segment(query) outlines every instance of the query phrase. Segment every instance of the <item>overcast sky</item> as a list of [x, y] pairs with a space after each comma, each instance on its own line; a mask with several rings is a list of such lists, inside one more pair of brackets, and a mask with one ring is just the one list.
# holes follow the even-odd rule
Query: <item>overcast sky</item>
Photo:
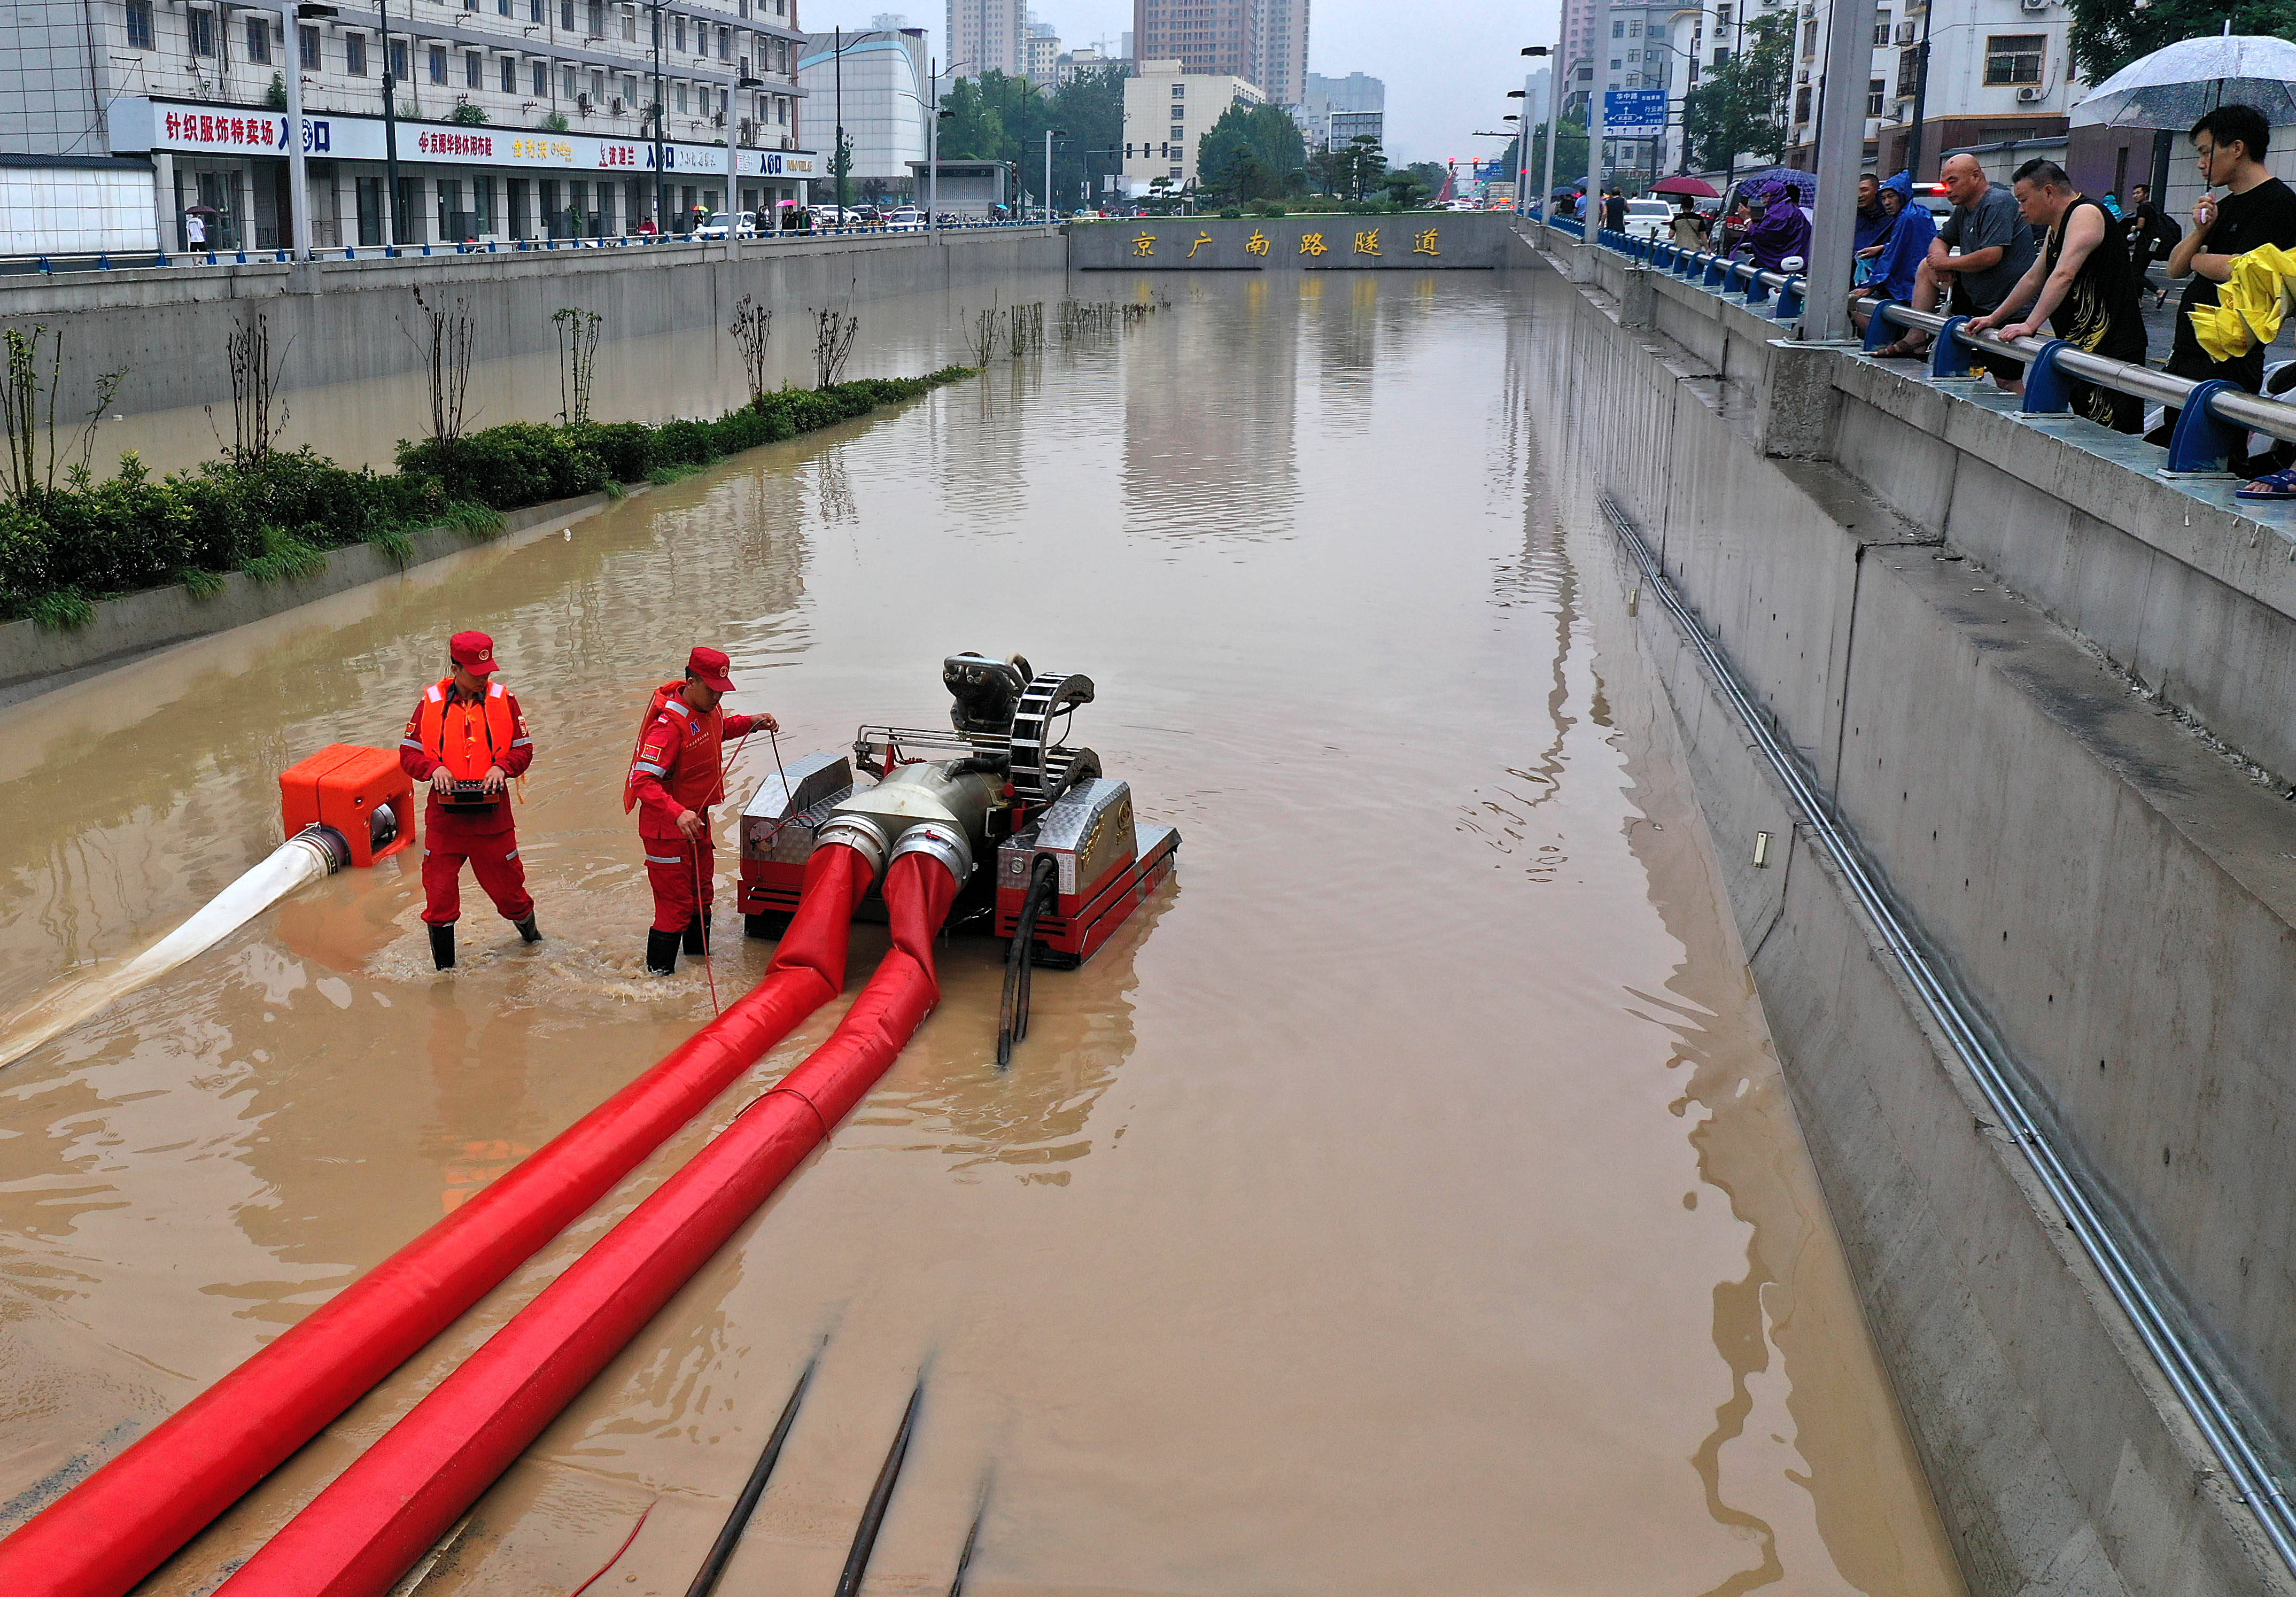
[[[1388, 0], [1315, 0], [1311, 12], [1310, 70], [1335, 78], [1359, 70], [1385, 81], [1387, 150], [1391, 163], [1496, 155], [1501, 141], [1472, 137], [1476, 130], [1512, 129], [1499, 119], [1521, 106], [1505, 99], [1508, 89], [1521, 86], [1525, 61], [1517, 53], [1525, 44], [1553, 44], [1559, 7], [1554, 0], [1493, 6], [1485, 0], [1420, 0], [1404, 11]], [[820, 32], [838, 26], [866, 28], [879, 12], [896, 12], [929, 32], [935, 54], [945, 57], [946, 6], [888, 4], [883, 0], [800, 0], [801, 24]], [[1131, 0], [1032, 0], [1036, 16], [1057, 28], [1066, 47], [1107, 39], [1111, 52], [1132, 21]]]

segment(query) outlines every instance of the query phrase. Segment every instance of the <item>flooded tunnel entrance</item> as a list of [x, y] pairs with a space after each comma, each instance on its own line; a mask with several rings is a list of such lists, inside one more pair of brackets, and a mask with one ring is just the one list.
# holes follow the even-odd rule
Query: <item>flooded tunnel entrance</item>
[[[1562, 516], [1550, 485], [1573, 468], [1525, 423], [1527, 291], [1493, 279], [1325, 276], [1171, 283], [1168, 314], [1016, 362], [895, 414], [750, 454], [549, 536], [508, 542], [79, 685], [5, 715], [0, 1005], [12, 1011], [69, 969], [142, 947], [275, 845], [277, 772], [329, 741], [390, 745], [458, 627], [489, 630], [539, 749], [519, 827], [546, 942], [467, 912], [463, 967], [431, 974], [415, 857], [334, 877], [0, 1077], [0, 1355], [11, 1372], [4, 1530], [685, 1038], [709, 1011], [700, 973], [644, 979], [644, 866], [619, 801], [634, 717], [695, 642], [731, 654], [737, 709], [773, 709], [785, 751], [841, 749], [861, 721], [936, 722], [945, 653], [1015, 651], [1096, 680], [1091, 741], [1148, 819], [1186, 835], [1177, 880], [1083, 970], [1039, 976], [1029, 1044], [997, 1071], [998, 945], [956, 938], [941, 948], [942, 1006], [852, 1119], [481, 1501], [422, 1593], [570, 1591], [613, 1558], [616, 1590], [684, 1592], [807, 1361], [820, 1360], [805, 1407], [723, 1589], [829, 1590], [918, 1377], [926, 1393], [871, 1579], [946, 1590], [978, 1511], [972, 1592], [1958, 1593], [1960, 1581], [1853, 1298], [1706, 856], [1703, 828], [1631, 649], [1603, 533]], [[150, 1592], [203, 1593], [836, 1021], [832, 1003], [618, 1192], [152, 1579]], [[721, 849], [719, 987], [753, 983], [772, 949], [732, 937], [731, 850]], [[849, 993], [885, 946], [862, 930]], [[772, 768], [753, 744], [734, 794]]]

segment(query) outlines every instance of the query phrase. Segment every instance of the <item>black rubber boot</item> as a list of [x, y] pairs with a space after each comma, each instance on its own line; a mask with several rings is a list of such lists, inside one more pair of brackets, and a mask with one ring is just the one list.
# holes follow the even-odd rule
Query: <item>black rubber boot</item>
[[531, 914], [513, 923], [523, 942], [529, 944], [542, 940], [542, 936], [537, 928], [535, 915]]
[[665, 977], [675, 973], [679, 949], [680, 933], [650, 929], [645, 959], [647, 974]]
[[445, 925], [432, 925], [429, 929], [430, 945], [436, 970], [442, 970], [454, 968], [456, 962], [455, 928], [452, 922]]
[[708, 952], [708, 921], [702, 914], [698, 913], [683, 933], [683, 951], [687, 956], [699, 957], [706, 955]]

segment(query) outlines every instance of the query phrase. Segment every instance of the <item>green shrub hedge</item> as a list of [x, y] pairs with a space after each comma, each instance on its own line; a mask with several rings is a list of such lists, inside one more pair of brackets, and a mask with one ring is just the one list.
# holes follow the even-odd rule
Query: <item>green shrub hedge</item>
[[214, 573], [244, 569], [266, 581], [308, 569], [308, 554], [366, 540], [403, 550], [409, 532], [448, 522], [474, 527], [500, 520], [491, 513], [597, 491], [612, 482], [643, 482], [657, 469], [702, 465], [748, 447], [791, 438], [973, 374], [952, 366], [922, 378], [858, 380], [820, 390], [785, 389], [712, 421], [586, 423], [566, 428], [516, 422], [446, 442], [435, 439], [398, 446], [395, 473], [346, 470], [306, 449], [246, 469], [218, 462], [154, 479], [131, 453], [113, 479], [0, 502], [0, 616], [84, 619], [89, 600], [176, 583], [211, 587]]

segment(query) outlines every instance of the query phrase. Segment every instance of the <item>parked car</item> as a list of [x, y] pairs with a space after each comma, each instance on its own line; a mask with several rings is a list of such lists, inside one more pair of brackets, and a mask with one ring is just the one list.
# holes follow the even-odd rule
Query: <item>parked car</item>
[[882, 217], [883, 226], [891, 231], [913, 231], [922, 230], [924, 222], [922, 211], [915, 206], [902, 206], [885, 212]]
[[756, 214], [746, 210], [731, 219], [726, 212], [710, 213], [693, 235], [699, 240], [725, 240], [728, 235], [729, 220], [738, 237], [750, 238], [757, 236]]
[[1626, 210], [1626, 231], [1630, 236], [1648, 240], [1664, 239], [1669, 236], [1675, 207], [1661, 199], [1645, 197], [1628, 201]]

